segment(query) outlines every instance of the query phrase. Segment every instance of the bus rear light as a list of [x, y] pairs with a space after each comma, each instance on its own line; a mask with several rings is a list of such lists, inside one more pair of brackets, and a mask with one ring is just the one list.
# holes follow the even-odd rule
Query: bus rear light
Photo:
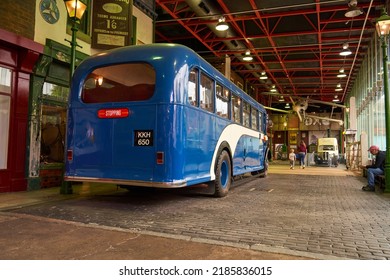
[[164, 152], [157, 152], [156, 155], [156, 163], [159, 164], [164, 164]]
[[68, 161], [72, 161], [73, 159], [73, 150], [67, 150], [67, 159]]

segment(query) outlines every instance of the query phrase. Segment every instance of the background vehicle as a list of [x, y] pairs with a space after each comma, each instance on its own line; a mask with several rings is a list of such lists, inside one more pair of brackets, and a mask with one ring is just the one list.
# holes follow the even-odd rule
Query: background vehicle
[[329, 166], [333, 165], [337, 167], [338, 165], [339, 152], [338, 147], [338, 143], [336, 138], [318, 138], [317, 147], [317, 152], [315, 156], [315, 160], [316, 164], [325, 164]]
[[266, 126], [267, 118], [265, 109], [189, 48], [180, 45], [166, 44], [155, 44], [120, 48], [85, 59], [76, 70], [73, 78], [69, 105], [67, 139], [67, 157], [65, 179], [69, 181], [86, 181], [114, 183], [123, 186], [162, 187], [166, 188], [183, 187], [213, 181], [216, 196], [223, 196], [227, 194], [233, 177], [245, 173], [266, 173], [268, 168]]

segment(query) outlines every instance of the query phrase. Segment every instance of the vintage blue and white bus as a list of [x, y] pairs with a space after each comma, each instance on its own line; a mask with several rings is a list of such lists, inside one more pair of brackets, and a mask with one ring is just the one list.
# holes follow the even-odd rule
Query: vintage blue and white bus
[[211, 186], [215, 196], [225, 196], [236, 176], [248, 173], [266, 175], [268, 167], [267, 155], [268, 151], [266, 131], [267, 118], [266, 111], [261, 105], [226, 78], [217, 70], [192, 50], [185, 46], [174, 44], [151, 44], [118, 48], [89, 57], [80, 64], [74, 73], [69, 100], [66, 146], [66, 165], [64, 177], [66, 181], [97, 182], [113, 183], [125, 187], [130, 186], [176, 188], [206, 183]]

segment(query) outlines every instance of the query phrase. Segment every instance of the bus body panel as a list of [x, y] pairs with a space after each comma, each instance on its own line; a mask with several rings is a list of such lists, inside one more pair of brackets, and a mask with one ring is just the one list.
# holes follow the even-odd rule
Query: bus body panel
[[[128, 118], [106, 119], [98, 119], [97, 114], [98, 108], [94, 107], [87, 109], [79, 109], [71, 111], [69, 118], [74, 120], [74, 127], [69, 127], [69, 130], [73, 129], [74, 141], [68, 144], [73, 149], [74, 159], [69, 164], [69, 172], [74, 172], [74, 175], [85, 177], [86, 176], [118, 179], [123, 178], [135, 180], [141, 178], [144, 180], [152, 180], [153, 176], [153, 171], [150, 167], [154, 165], [155, 161], [155, 148], [147, 146], [134, 147], [134, 136], [135, 130], [156, 132], [155, 122], [151, 121], [156, 114], [155, 106], [141, 106], [137, 105], [130, 109], [132, 112]], [[147, 113], [151, 118], [144, 119], [137, 116], [138, 110]], [[129, 178], [130, 173], [134, 175], [134, 178]], [[138, 170], [135, 172], [129, 172], [129, 170]]]
[[200, 168], [198, 163], [202, 162], [203, 155], [199, 151], [202, 145], [200, 137], [200, 132], [199, 111], [193, 108], [187, 106], [183, 108], [184, 112], [183, 122], [187, 124], [184, 127], [182, 142], [183, 146], [183, 158], [185, 163], [183, 165], [183, 173], [188, 181], [197, 181], [205, 176], [204, 173], [202, 177], [199, 173]]
[[262, 168], [260, 164], [260, 146], [259, 139], [251, 136], [244, 135], [240, 139], [238, 143], [237, 148], [234, 155], [233, 166], [233, 174], [236, 175], [248, 172], [254, 171]]
[[[264, 167], [264, 155], [262, 151], [264, 147], [264, 143], [260, 139], [260, 135], [257, 131], [249, 129], [237, 124], [230, 124], [222, 131], [219, 138], [214, 151], [212, 163], [214, 163], [218, 156], [218, 147], [224, 142], [229, 143], [233, 159], [233, 174], [234, 176], [249, 172], [262, 170]], [[210, 170], [210, 174], [214, 174], [213, 171], [216, 165], [212, 164]], [[212, 176], [213, 181], [216, 178]]]

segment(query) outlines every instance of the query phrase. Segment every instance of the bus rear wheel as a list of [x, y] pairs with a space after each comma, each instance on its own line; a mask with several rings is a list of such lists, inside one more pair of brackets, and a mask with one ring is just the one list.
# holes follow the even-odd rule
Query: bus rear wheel
[[268, 158], [265, 158], [264, 164], [264, 168], [261, 172], [260, 178], [261, 177], [267, 177], [268, 173], [269, 163]]
[[217, 197], [222, 197], [226, 196], [230, 188], [231, 184], [231, 161], [229, 155], [226, 151], [222, 151], [219, 156], [217, 162], [216, 170], [215, 187], [215, 191], [214, 195]]

